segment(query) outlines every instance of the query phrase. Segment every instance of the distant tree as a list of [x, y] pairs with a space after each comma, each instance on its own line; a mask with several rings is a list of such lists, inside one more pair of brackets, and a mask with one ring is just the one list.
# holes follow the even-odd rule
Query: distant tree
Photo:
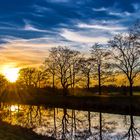
[[92, 59], [89, 58], [85, 59], [87, 58], [82, 58], [80, 61], [81, 69], [82, 73], [86, 79], [86, 88], [89, 89], [90, 87], [90, 82], [91, 74], [93, 70], [93, 64]]
[[140, 19], [138, 20], [134, 23], [134, 25], [129, 28], [129, 32], [131, 35], [132, 36], [136, 39], [140, 41]]
[[131, 97], [133, 94], [133, 88], [134, 80], [140, 71], [140, 45], [138, 41], [136, 35], [135, 37], [133, 33], [129, 33], [128, 35], [116, 35], [109, 43], [112, 48], [112, 55], [114, 59], [114, 64], [118, 70], [119, 70], [125, 74], [129, 83], [130, 87], [129, 91]]
[[29, 87], [33, 86], [33, 82], [34, 78], [35, 68], [22, 68], [19, 72], [19, 76], [20, 74], [18, 81], [18, 83], [19, 81], [21, 86]]
[[8, 82], [4, 76], [5, 75], [0, 74], [0, 93], [4, 90], [6, 89], [7, 82]]
[[[64, 93], [64, 95], [67, 95], [68, 93], [68, 88], [72, 85], [74, 84], [74, 78], [76, 71], [75, 72], [76, 66], [74, 65], [75, 63], [74, 58], [76, 58], [79, 54], [79, 52], [74, 50], [70, 50], [69, 48], [65, 47], [64, 47], [58, 46], [60, 47], [51, 48], [49, 56], [50, 59], [51, 57], [51, 61], [53, 65], [54, 64], [57, 71], [57, 76], [59, 79], [63, 89]], [[74, 70], [71, 69], [73, 68]]]
[[33, 67], [29, 68], [24, 68], [20, 70], [19, 75], [20, 75], [18, 81], [22, 87], [23, 86], [24, 86], [28, 88], [29, 87], [34, 87], [38, 88], [36, 87], [40, 88], [41, 86], [41, 81], [45, 79], [46, 77], [46, 73], [40, 69], [32, 68]]
[[[45, 79], [46, 81], [47, 75], [46, 71], [45, 71], [41, 69], [36, 69], [33, 74], [33, 78], [32, 81], [34, 84], [34, 86], [40, 88], [41, 86], [41, 81], [42, 83]], [[44, 86], [44, 85], [43, 84], [43, 86]]]
[[103, 83], [104, 80], [107, 79], [107, 74], [106, 76], [107, 72], [108, 67], [109, 69], [109, 63], [108, 65], [107, 59], [109, 58], [110, 52], [106, 49], [100, 44], [96, 43], [92, 46], [91, 51], [91, 55], [93, 62], [94, 62], [97, 73], [98, 89], [99, 95], [101, 95], [101, 87]]
[[52, 79], [52, 87], [54, 90], [55, 86], [55, 82], [56, 70], [56, 65], [52, 57], [51, 58], [51, 54], [47, 59], [46, 57], [44, 64], [45, 72], [49, 74], [47, 75], [51, 75]]
[[71, 87], [74, 91], [75, 85], [76, 84], [81, 80], [80, 73], [80, 63], [79, 63], [81, 59], [81, 53], [78, 51], [71, 50], [73, 51], [73, 55], [71, 59], [70, 76], [71, 74], [70, 78], [72, 85], [71, 83]]

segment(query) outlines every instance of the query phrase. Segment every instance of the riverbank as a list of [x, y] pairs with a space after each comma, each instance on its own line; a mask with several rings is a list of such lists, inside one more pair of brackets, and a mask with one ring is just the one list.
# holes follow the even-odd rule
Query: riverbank
[[56, 139], [45, 136], [38, 135], [30, 129], [24, 128], [21, 127], [16, 125], [14, 126], [9, 124], [5, 122], [0, 121], [0, 140], [54, 140]]
[[39, 91], [29, 91], [24, 90], [20, 91], [4, 93], [0, 97], [0, 102], [7, 102], [13, 104], [18, 104], [37, 105], [42, 105], [47, 107], [64, 108], [79, 110], [81, 110], [107, 113], [124, 114], [128, 115], [132, 114], [136, 116], [138, 115], [139, 117], [140, 113], [140, 96], [133, 96], [133, 97], [121, 95], [104, 95], [80, 96], [74, 96], [70, 95], [65, 97], [61, 94], [52, 94], [54, 93], [49, 94]]

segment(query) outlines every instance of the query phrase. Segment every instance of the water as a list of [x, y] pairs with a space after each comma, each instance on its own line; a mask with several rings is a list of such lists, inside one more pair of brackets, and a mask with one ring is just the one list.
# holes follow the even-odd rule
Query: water
[[79, 140], [96, 140], [100, 139], [107, 140], [111, 140], [134, 139], [140, 139], [140, 117], [138, 117], [130, 115], [126, 116], [127, 115], [117, 115], [98, 112], [83, 111], [73, 110], [61, 108], [48, 108], [44, 106], [19, 105], [1, 104], [0, 113], [1, 120], [9, 123], [13, 125], [19, 125], [23, 127], [30, 128], [32, 128], [36, 133], [40, 134], [54, 137], [57, 139]]

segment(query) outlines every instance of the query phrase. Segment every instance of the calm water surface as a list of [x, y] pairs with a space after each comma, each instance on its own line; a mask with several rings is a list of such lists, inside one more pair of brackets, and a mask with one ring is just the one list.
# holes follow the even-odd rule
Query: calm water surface
[[39, 134], [51, 136], [57, 138], [55, 139], [77, 140], [102, 140], [100, 139], [106, 140], [110, 140], [135, 139], [139, 140], [140, 138], [140, 117], [138, 117], [130, 115], [129, 116], [123, 115], [110, 114], [98, 112], [82, 111], [74, 110], [59, 108], [49, 108], [42, 106], [20, 105], [1, 104], [0, 111], [0, 116], [2, 121], [5, 121], [13, 125], [19, 125], [23, 127], [32, 128], [35, 132]]

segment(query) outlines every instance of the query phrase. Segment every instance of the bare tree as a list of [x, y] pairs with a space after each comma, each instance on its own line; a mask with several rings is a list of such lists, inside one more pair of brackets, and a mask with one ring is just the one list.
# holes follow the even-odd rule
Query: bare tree
[[43, 85], [42, 81], [43, 82], [45, 79], [46, 81], [47, 75], [46, 71], [45, 71], [41, 69], [35, 69], [34, 74], [33, 72], [33, 77], [32, 81], [35, 87], [40, 88], [41, 88], [41, 82], [42, 84]]
[[46, 58], [44, 63], [45, 67], [45, 71], [49, 73], [51, 75], [52, 79], [52, 88], [55, 89], [55, 82], [56, 70], [56, 66], [54, 61], [51, 55], [50, 54], [49, 58]]
[[79, 54], [79, 52], [74, 50], [70, 50], [70, 49], [66, 47], [62, 47], [60, 46], [56, 48], [51, 48], [50, 53], [50, 55], [49, 55], [52, 61], [53, 64], [54, 62], [57, 72], [57, 76], [59, 79], [63, 89], [64, 93], [64, 95], [67, 95], [68, 91], [68, 89], [72, 84], [73, 86], [75, 79], [74, 81], [75, 73], [76, 71], [71, 69], [75, 69], [74, 61], [75, 63], [74, 58], [76, 58]]
[[25, 68], [21, 69], [19, 73], [20, 73], [20, 75], [18, 81], [19, 85], [24, 86], [28, 88], [29, 87], [33, 87], [40, 88], [41, 86], [41, 82], [46, 78], [46, 74], [43, 70], [39, 69], [37, 69], [32, 67], [30, 68]]
[[93, 69], [93, 64], [92, 59], [89, 58], [85, 59], [87, 58], [82, 58], [80, 61], [81, 69], [82, 73], [86, 79], [86, 88], [89, 89], [90, 87], [90, 83], [91, 73]]
[[136, 39], [140, 41], [140, 18], [139, 21], [138, 19], [132, 27], [130, 27], [129, 32], [131, 35], [132, 36], [136, 38]]
[[6, 97], [7, 96], [7, 92], [5, 92], [7, 89], [7, 84], [8, 82], [5, 77], [1, 74], [0, 75], [0, 98], [2, 99]]
[[20, 75], [18, 82], [20, 83], [20, 85], [27, 87], [27, 88], [33, 86], [33, 76], [34, 78], [33, 74], [35, 73], [35, 68], [22, 68], [19, 73]]
[[114, 59], [114, 64], [118, 70], [119, 70], [124, 73], [127, 78], [130, 87], [129, 92], [131, 97], [133, 94], [133, 88], [134, 80], [140, 71], [140, 46], [138, 42], [137, 41], [136, 37], [130, 34], [128, 35], [119, 35], [115, 36], [113, 40], [109, 41], [109, 43], [112, 48], [112, 55]]
[[71, 84], [72, 82], [71, 87], [74, 91], [75, 85], [75, 84], [79, 82], [81, 78], [79, 77], [80, 71], [80, 65], [79, 61], [81, 60], [81, 56], [80, 52], [76, 51], [73, 51], [73, 57], [71, 59], [71, 66], [70, 71], [71, 79], [70, 77], [71, 81]]
[[92, 59], [95, 64], [95, 68], [97, 69], [96, 72], [97, 70], [98, 88], [99, 95], [101, 95], [101, 88], [103, 81], [103, 80], [107, 78], [105, 73], [107, 73], [107, 69], [109, 65], [108, 64], [106, 60], [107, 60], [109, 55], [110, 55], [109, 51], [104, 48], [101, 44], [96, 43], [92, 46], [91, 51], [91, 55]]
[[6, 83], [8, 82], [5, 77], [5, 75], [4, 77], [1, 73], [0, 76], [0, 88], [3, 89], [1, 88], [5, 87]]

